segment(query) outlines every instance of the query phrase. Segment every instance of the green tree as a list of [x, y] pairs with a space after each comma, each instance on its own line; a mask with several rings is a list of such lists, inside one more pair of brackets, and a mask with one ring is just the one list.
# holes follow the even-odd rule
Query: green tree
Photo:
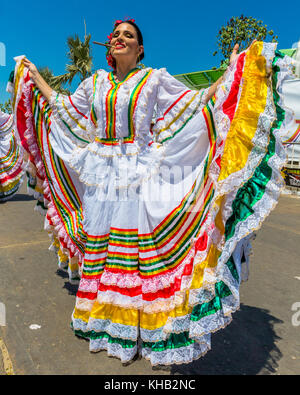
[[222, 54], [223, 58], [221, 61], [221, 65], [227, 64], [231, 53], [235, 44], [238, 43], [239, 45], [239, 50], [241, 51], [247, 48], [252, 42], [255, 39], [262, 41], [266, 39], [272, 40], [272, 42], [277, 42], [278, 38], [279, 37], [274, 34], [273, 30], [268, 30], [268, 28], [261, 20], [257, 20], [251, 16], [249, 17], [242, 15], [239, 17], [233, 17], [229, 20], [225, 26], [222, 26], [217, 36], [217, 44], [218, 50], [213, 53], [214, 57], [219, 51]]
[[81, 81], [92, 75], [92, 68], [93, 66], [90, 45], [91, 34], [85, 36], [84, 42], [77, 35], [68, 38], [67, 43], [69, 50], [67, 53], [67, 56], [69, 60], [69, 64], [66, 65], [66, 73], [52, 78], [53, 89], [57, 90], [56, 87], [62, 87], [65, 83], [71, 84], [75, 76], [79, 77]]
[[12, 112], [11, 100], [9, 98], [4, 104], [0, 103], [0, 110], [3, 112], [11, 114]]

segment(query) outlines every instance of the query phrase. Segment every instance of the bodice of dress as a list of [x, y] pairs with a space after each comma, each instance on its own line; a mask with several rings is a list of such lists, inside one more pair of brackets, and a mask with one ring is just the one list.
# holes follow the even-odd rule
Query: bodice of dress
[[[136, 140], [149, 135], [152, 122], [156, 131], [170, 128], [166, 123], [175, 123], [178, 118], [188, 119], [186, 115], [198, 108], [203, 101], [203, 92], [189, 90], [186, 86], [167, 73], [166, 69], [158, 69], [145, 68], [143, 69], [133, 69], [122, 82], [117, 83], [114, 78], [113, 73], [99, 70], [91, 77], [82, 82], [74, 94], [69, 97], [53, 92], [50, 103], [64, 123], [74, 135], [90, 142], [96, 140], [105, 144], [116, 145], [120, 143], [132, 143]], [[169, 131], [176, 131], [176, 125], [172, 125]], [[155, 107], [158, 120], [153, 119]], [[154, 126], [159, 120], [160, 125]]]
[[95, 96], [93, 102], [93, 116], [96, 128], [95, 134], [98, 141], [107, 144], [117, 144], [121, 138], [122, 143], [132, 143], [138, 137], [149, 136], [150, 126], [154, 107], [157, 85], [153, 77], [154, 71], [149, 68], [141, 70], [137, 69], [132, 70], [122, 82], [116, 83], [113, 74], [99, 71], [93, 79], [94, 83]]
[[[118, 173], [117, 179], [124, 180], [124, 186], [141, 181], [146, 175], [156, 171], [163, 159], [164, 151], [168, 141], [178, 134], [190, 120], [202, 110], [204, 103], [204, 91], [192, 91], [173, 77], [164, 69], [133, 69], [122, 82], [116, 83], [113, 74], [100, 69], [91, 77], [82, 82], [74, 94], [70, 97], [53, 92], [50, 103], [52, 110], [51, 133], [52, 145], [56, 151], [68, 161], [70, 165], [80, 176], [81, 181], [89, 185], [100, 185], [107, 184], [104, 180], [112, 169]], [[61, 141], [63, 133], [67, 141]]]

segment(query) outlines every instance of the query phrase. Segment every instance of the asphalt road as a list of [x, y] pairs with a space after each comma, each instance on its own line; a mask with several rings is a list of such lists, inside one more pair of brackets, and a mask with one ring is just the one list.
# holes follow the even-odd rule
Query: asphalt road
[[76, 287], [69, 284], [65, 273], [57, 269], [54, 254], [47, 249], [50, 243], [47, 233], [43, 229], [43, 219], [39, 213], [33, 211], [35, 201], [25, 194], [25, 184], [19, 193], [12, 200], [0, 205], [0, 307], [4, 305], [6, 310], [6, 326], [0, 326], [0, 374], [33, 375], [55, 374], [64, 375], [100, 374], [105, 375], [157, 375], [189, 374], [204, 375], [268, 375], [295, 375], [300, 373], [300, 313], [300, 274], [300, 198], [282, 196], [276, 208], [264, 223], [253, 244], [253, 255], [251, 259], [249, 280], [241, 286], [241, 309], [233, 315], [233, 322], [226, 328], [212, 335], [212, 350], [201, 359], [190, 364], [163, 368], [152, 368], [149, 362], [142, 359], [125, 366], [117, 359], [107, 357], [105, 352], [95, 354], [88, 352], [88, 343], [84, 340], [75, 337], [69, 326], [75, 299]]

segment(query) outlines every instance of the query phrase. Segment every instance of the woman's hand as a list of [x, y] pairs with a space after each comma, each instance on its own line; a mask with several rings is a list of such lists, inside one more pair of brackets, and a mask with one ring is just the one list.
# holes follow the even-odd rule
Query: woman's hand
[[24, 59], [23, 57], [23, 63], [25, 67], [27, 67], [29, 71], [29, 75], [31, 79], [35, 81], [39, 74], [37, 67], [25, 57]]
[[[235, 45], [231, 54], [229, 62], [229, 65], [233, 64], [235, 62], [239, 55], [238, 54], [239, 44], [235, 44]], [[253, 40], [250, 46], [251, 46], [258, 40], [254, 39], [256, 40]]]
[[29, 76], [31, 79], [41, 92], [48, 102], [50, 101], [52, 93], [52, 89], [46, 82], [42, 77], [39, 72], [35, 65], [31, 63], [26, 57], [22, 59], [24, 66], [28, 68], [29, 72]]
[[[218, 79], [209, 89], [208, 94], [207, 93], [205, 104], [206, 104], [215, 93], [219, 85], [222, 83], [224, 75]], [[229, 60], [229, 65], [232, 65], [237, 59], [239, 55], [238, 52], [239, 48], [239, 44], [235, 44]], [[254, 44], [257, 40], [255, 40], [257, 39], [253, 40], [250, 46]]]

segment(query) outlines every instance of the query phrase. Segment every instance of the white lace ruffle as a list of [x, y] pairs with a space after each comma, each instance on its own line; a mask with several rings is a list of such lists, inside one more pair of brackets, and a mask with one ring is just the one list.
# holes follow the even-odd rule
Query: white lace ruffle
[[138, 335], [138, 330], [137, 326], [124, 325], [117, 323], [113, 323], [110, 319], [102, 320], [98, 319], [90, 318], [89, 322], [86, 328], [87, 331], [102, 332], [106, 332], [111, 336], [115, 338], [119, 338], [126, 339], [134, 341], [137, 341]]
[[112, 272], [108, 270], [105, 270], [101, 278], [101, 283], [108, 286], [117, 286], [120, 288], [133, 288], [141, 286], [143, 294], [154, 293], [158, 291], [172, 286], [177, 279], [182, 279], [181, 291], [189, 288], [192, 273], [186, 277], [182, 275], [186, 266], [191, 258], [194, 254], [194, 250], [191, 250], [188, 255], [184, 262], [183, 262], [172, 272], [168, 272], [164, 274], [158, 275], [150, 279], [140, 277], [139, 273], [135, 273], [131, 274], [127, 273], [123, 274], [117, 273]]
[[131, 190], [137, 187], [143, 182], [158, 173], [161, 162], [163, 158], [164, 150], [160, 145], [155, 144], [149, 145], [141, 155], [137, 155], [138, 147], [136, 143], [130, 144], [124, 144], [121, 146], [105, 146], [95, 142], [82, 149], [75, 149], [69, 163], [70, 167], [77, 173], [81, 182], [89, 186], [96, 186], [105, 190], [112, 187], [116, 190], [123, 189]]
[[100, 280], [98, 279], [89, 279], [81, 278], [79, 286], [79, 291], [85, 292], [88, 293], [92, 293], [97, 294]]
[[211, 347], [206, 344], [200, 343], [198, 341], [190, 345], [179, 348], [171, 348], [167, 350], [163, 351], [159, 351], [155, 352], [150, 348], [142, 348], [142, 356], [146, 359], [150, 361], [152, 366], [163, 365], [181, 364], [186, 363], [184, 364], [190, 363], [204, 355], [209, 351]]
[[107, 355], [110, 356], [116, 357], [120, 359], [122, 363], [126, 363], [132, 360], [135, 356], [137, 354], [138, 348], [137, 346], [132, 347], [128, 348], [123, 348], [121, 344], [111, 342], [106, 338], [102, 338], [104, 339], [92, 339], [90, 340], [89, 349], [91, 352], [98, 352], [102, 350], [106, 350], [107, 351]]

